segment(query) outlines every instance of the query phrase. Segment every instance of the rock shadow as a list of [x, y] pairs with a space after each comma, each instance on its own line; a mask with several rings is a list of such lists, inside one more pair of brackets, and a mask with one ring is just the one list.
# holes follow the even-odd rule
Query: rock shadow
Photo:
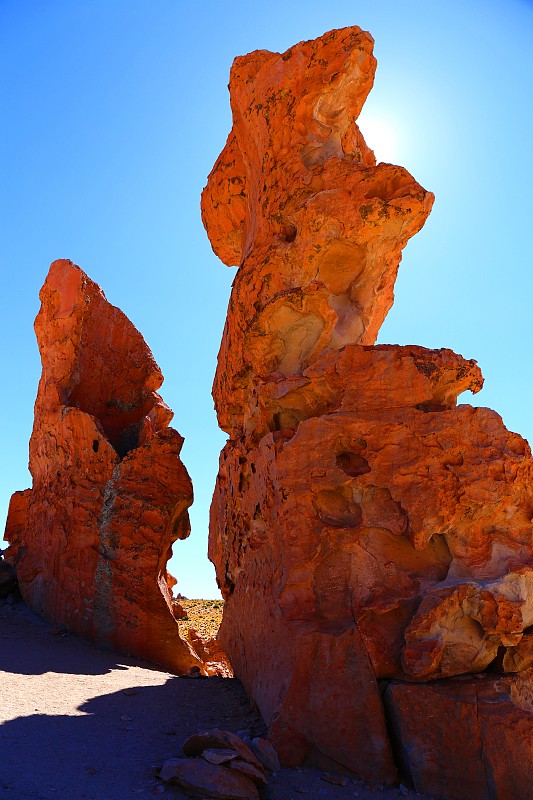
[[[139, 665], [155, 669], [154, 665], [147, 664], [103, 648], [99, 648], [82, 639], [67, 633], [45, 621], [22, 603], [11, 604], [6, 601], [0, 603], [0, 672], [13, 673], [21, 675], [40, 675], [48, 672], [93, 675], [105, 674], [114, 669], [126, 669], [130, 666]], [[24, 647], [24, 641], [31, 641], [31, 647]]]

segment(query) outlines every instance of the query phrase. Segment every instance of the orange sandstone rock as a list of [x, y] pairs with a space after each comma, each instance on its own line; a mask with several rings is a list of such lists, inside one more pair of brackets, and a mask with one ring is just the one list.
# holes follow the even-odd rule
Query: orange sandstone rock
[[35, 408], [35, 421], [30, 443], [30, 469], [33, 479], [33, 489], [13, 495], [5, 535], [11, 545], [5, 557], [15, 564], [20, 588], [26, 602], [48, 619], [97, 642], [163, 664], [172, 671], [183, 672], [200, 662], [188, 644], [179, 637], [178, 625], [173, 616], [170, 589], [173, 580], [165, 570], [175, 540], [189, 536], [188, 508], [193, 498], [191, 481], [179, 457], [183, 439], [169, 424], [173, 414], [156, 392], [164, 379], [144, 339], [121, 311], [109, 304], [100, 288], [70, 261], [54, 261], [41, 292], [41, 307], [35, 326], [43, 367]]
[[[249, 625], [255, 625], [262, 604], [268, 617], [278, 608], [280, 625], [288, 626], [285, 637], [296, 650], [297, 630], [307, 637], [310, 627], [336, 635], [357, 625], [376, 678], [425, 679], [482, 670], [495, 659], [499, 647], [514, 648], [531, 621], [531, 568], [520, 566], [530, 558], [531, 523], [528, 519], [532, 468], [528, 445], [515, 434], [508, 434], [495, 412], [463, 406], [433, 413], [410, 407], [335, 413], [302, 421], [296, 430], [266, 434], [256, 447], [248, 437], [225, 445], [213, 504], [210, 550], [227, 602], [221, 630], [223, 644], [231, 649], [236, 628], [244, 629], [247, 592], [256, 595]], [[265, 622], [258, 631], [256, 647], [270, 648], [260, 638], [272, 623]], [[271, 679], [277, 687], [277, 670], [262, 677], [262, 692]], [[230, 657], [238, 676], [242, 656]], [[500, 479], [504, 472], [514, 477], [506, 483]]]
[[193, 628], [189, 628], [187, 634], [187, 640], [191, 645], [194, 651], [202, 661], [206, 664], [205, 670], [208, 676], [233, 677], [233, 671], [226, 655], [220, 644], [216, 638], [205, 638]]
[[310, 367], [295, 375], [272, 375], [268, 381], [256, 379], [248, 396], [248, 403], [243, 412], [245, 432], [259, 439], [267, 432], [283, 429], [295, 429], [302, 420], [336, 411], [352, 411], [363, 412], [405, 407], [414, 407], [424, 411], [438, 411], [454, 408], [458, 395], [466, 390], [479, 391], [484, 382], [475, 360], [467, 361], [449, 350], [432, 351], [418, 346], [396, 346], [386, 345], [370, 346], [347, 345], [338, 351], [321, 356]]
[[533, 696], [531, 674], [497, 678], [493, 676], [447, 680], [421, 686], [393, 683], [387, 688], [386, 701], [390, 710], [391, 728], [398, 745], [398, 753], [404, 769], [417, 790], [456, 800], [487, 800], [492, 797], [501, 800], [525, 800], [530, 797], [533, 783]]
[[290, 375], [297, 374], [325, 351], [334, 351], [349, 343], [372, 344], [393, 301], [393, 288], [403, 246], [422, 227], [434, 200], [402, 167], [376, 163], [355, 122], [373, 82], [375, 66], [372, 36], [355, 27], [332, 32], [315, 41], [300, 43], [283, 54], [258, 51], [236, 59], [231, 70], [230, 89], [234, 127], [202, 193], [202, 216], [214, 250], [227, 265], [239, 265], [231, 297], [214, 386], [214, 398], [221, 427], [233, 436], [242, 428], [242, 416], [252, 382], [275, 373]]
[[[209, 551], [226, 604], [219, 636], [240, 679], [261, 710], [283, 764], [310, 764], [392, 784], [402, 767], [414, 776], [409, 753], [422, 745], [403, 698], [429, 720], [441, 713], [426, 761], [454, 774], [452, 784], [460, 788], [464, 772], [461, 744], [478, 723], [465, 706], [456, 676], [490, 669], [520, 675], [490, 679], [491, 691], [527, 694], [531, 685], [533, 605], [533, 462], [527, 441], [506, 429], [495, 411], [456, 404], [459, 393], [480, 390], [483, 380], [477, 364], [447, 350], [372, 344], [393, 300], [393, 289], [402, 248], [424, 223], [434, 199], [403, 168], [376, 163], [355, 122], [373, 80], [372, 38], [358, 28], [347, 28], [295, 46], [283, 54], [260, 51], [235, 60], [229, 81], [234, 127], [202, 193], [203, 220], [215, 251], [226, 264], [237, 266], [213, 391], [220, 426], [231, 435], [223, 451], [211, 511]], [[518, 749], [508, 740], [502, 750], [528, 760], [527, 776], [533, 764], [526, 742], [531, 720], [523, 702], [501, 711], [505, 738], [518, 723], [526, 733]], [[473, 786], [483, 786], [485, 763], [505, 780], [495, 747], [472, 744]], [[419, 790], [447, 794], [443, 782], [433, 781], [431, 770], [420, 766], [415, 782]], [[390, 734], [390, 715], [396, 715], [399, 740]], [[439, 697], [445, 696], [456, 710], [448, 716]], [[457, 797], [475, 798], [466, 782]], [[445, 678], [442, 693], [427, 682]], [[390, 686], [386, 708], [382, 693], [391, 680], [401, 681]], [[497, 714], [489, 736], [496, 742]]]
[[7, 552], [7, 557], [12, 564], [18, 562], [18, 552], [19, 546], [23, 543], [28, 514], [29, 505], [31, 497], [31, 489], [16, 492], [11, 496], [9, 506], [4, 537], [6, 541], [11, 544]]

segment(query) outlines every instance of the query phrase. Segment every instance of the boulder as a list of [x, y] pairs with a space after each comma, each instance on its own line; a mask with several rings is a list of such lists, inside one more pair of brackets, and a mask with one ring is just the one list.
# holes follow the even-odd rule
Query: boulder
[[206, 672], [208, 676], [233, 677], [233, 670], [226, 654], [221, 645], [216, 638], [206, 638], [202, 636], [193, 628], [189, 628], [187, 634], [187, 640], [190, 645], [201, 661], [204, 662]]
[[189, 758], [175, 758], [165, 762], [160, 773], [161, 779], [165, 782], [181, 786], [189, 796], [217, 800], [259, 800], [259, 795], [254, 782], [240, 772], [210, 763], [203, 759]]
[[216, 728], [208, 731], [195, 734], [188, 738], [183, 745], [183, 751], [185, 756], [192, 757], [202, 755], [205, 750], [219, 749], [230, 750], [234, 751], [240, 758], [254, 766], [255, 768], [264, 773], [262, 765], [248, 746], [238, 735], [228, 731]]
[[525, 800], [530, 797], [533, 783], [533, 686], [530, 673], [519, 676], [496, 677], [492, 676], [455, 678], [423, 685], [391, 683], [386, 692], [386, 699], [402, 765], [417, 791], [430, 793], [453, 800], [487, 800], [492, 797], [501, 800]]

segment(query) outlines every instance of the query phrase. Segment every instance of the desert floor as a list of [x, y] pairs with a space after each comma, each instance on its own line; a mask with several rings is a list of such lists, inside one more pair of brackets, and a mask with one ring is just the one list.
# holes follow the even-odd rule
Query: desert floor
[[[237, 679], [188, 679], [176, 677], [146, 664], [94, 646], [71, 635], [62, 634], [28, 610], [23, 604], [0, 601], [0, 800], [124, 800], [135, 798], [186, 798], [180, 789], [162, 784], [157, 775], [163, 760], [179, 755], [182, 742], [195, 731], [217, 727], [235, 731], [247, 729], [256, 735], [265, 733], [262, 721], [251, 708]], [[336, 800], [358, 797], [362, 800], [393, 800], [418, 796], [413, 790], [367, 787], [351, 779], [344, 788], [326, 782], [319, 771], [281, 769], [271, 780], [271, 800], [298, 800], [302, 798]]]

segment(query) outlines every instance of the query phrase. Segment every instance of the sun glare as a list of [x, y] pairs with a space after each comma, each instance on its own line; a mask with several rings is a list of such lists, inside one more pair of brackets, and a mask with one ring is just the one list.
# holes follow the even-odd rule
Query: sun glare
[[367, 115], [363, 112], [357, 121], [365, 140], [369, 147], [374, 151], [377, 161], [393, 163], [397, 161], [399, 153], [399, 139], [398, 132], [390, 121], [382, 117], [372, 114]]

